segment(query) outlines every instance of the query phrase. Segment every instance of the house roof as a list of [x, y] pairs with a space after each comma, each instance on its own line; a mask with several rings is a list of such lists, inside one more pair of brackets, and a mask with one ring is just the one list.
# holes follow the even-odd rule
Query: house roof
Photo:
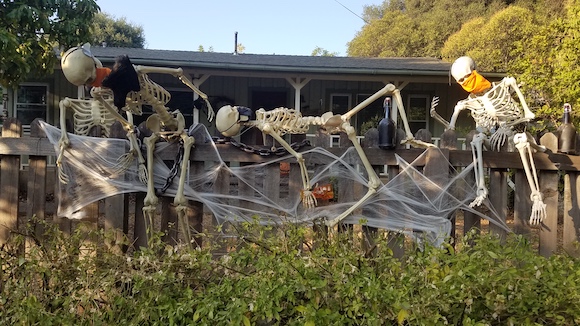
[[134, 64], [188, 67], [193, 68], [199, 68], [233, 70], [250, 70], [255, 71], [315, 74], [320, 73], [331, 74], [397, 75], [416, 76], [448, 76], [451, 64], [435, 58], [415, 57], [368, 58], [358, 57], [339, 57], [284, 55], [241, 54], [210, 52], [182, 51], [129, 48], [103, 47], [95, 46], [91, 48], [93, 54], [103, 62], [113, 62], [116, 56], [126, 54]]

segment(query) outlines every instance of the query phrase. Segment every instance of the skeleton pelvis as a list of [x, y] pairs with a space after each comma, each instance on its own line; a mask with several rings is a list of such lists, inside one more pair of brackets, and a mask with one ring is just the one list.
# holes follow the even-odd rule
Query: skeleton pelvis
[[153, 132], [158, 133], [164, 131], [174, 131], [180, 133], [184, 130], [185, 126], [185, 121], [184, 117], [180, 112], [176, 112], [170, 119], [163, 120], [159, 114], [155, 113], [148, 118], [146, 122], [146, 127]]

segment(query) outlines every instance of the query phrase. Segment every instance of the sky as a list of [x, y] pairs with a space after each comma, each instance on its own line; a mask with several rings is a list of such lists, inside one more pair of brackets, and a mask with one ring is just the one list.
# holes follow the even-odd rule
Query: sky
[[116, 19], [125, 18], [129, 23], [143, 28], [146, 42], [145, 48], [152, 49], [197, 51], [201, 44], [205, 51], [224, 52], [229, 53], [234, 52], [236, 31], [238, 42], [245, 47], [244, 53], [291, 55], [311, 55], [314, 49], [318, 47], [341, 56], [347, 56], [347, 45], [363, 27], [364, 23], [362, 19], [363, 5], [379, 5], [383, 0], [194, 0], [164, 0], [160, 1], [114, 0], [96, 0], [102, 12], [112, 15]]

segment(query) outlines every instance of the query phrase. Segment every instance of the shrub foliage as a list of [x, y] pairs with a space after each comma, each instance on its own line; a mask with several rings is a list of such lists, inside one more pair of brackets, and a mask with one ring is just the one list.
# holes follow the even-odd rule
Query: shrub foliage
[[[236, 241], [229, 240], [227, 255], [215, 256], [210, 248], [196, 249], [168, 246], [161, 242], [159, 234], [152, 238], [148, 248], [122, 253], [85, 241], [95, 237], [79, 231], [71, 235], [64, 235], [49, 225], [41, 246], [23, 236], [17, 236], [1, 250], [2, 273], [0, 299], [0, 324], [21, 325], [186, 325], [444, 325], [525, 325], [534, 324], [567, 325], [580, 323], [580, 261], [562, 254], [544, 258], [533, 252], [525, 238], [511, 234], [503, 245], [493, 236], [474, 236], [455, 246], [411, 248], [403, 259], [394, 257], [383, 235], [378, 237], [371, 249], [361, 246], [356, 237], [348, 234], [321, 235], [304, 226], [265, 227], [256, 222], [240, 224]], [[101, 240], [108, 236], [100, 232]]]

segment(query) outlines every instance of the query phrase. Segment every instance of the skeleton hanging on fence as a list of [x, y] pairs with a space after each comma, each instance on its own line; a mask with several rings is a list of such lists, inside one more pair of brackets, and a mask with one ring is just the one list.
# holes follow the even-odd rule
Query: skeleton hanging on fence
[[216, 116], [216, 127], [224, 136], [229, 137], [237, 135], [243, 127], [256, 127], [263, 133], [272, 137], [278, 142], [292, 155], [297, 159], [301, 174], [303, 187], [301, 195], [304, 206], [308, 208], [316, 207], [317, 203], [302, 154], [293, 149], [283, 137], [286, 134], [305, 134], [311, 125], [320, 126], [328, 133], [344, 132], [353, 144], [363, 164], [368, 175], [368, 191], [362, 198], [337, 217], [326, 221], [327, 225], [332, 227], [357, 209], [376, 192], [381, 183], [379, 178], [367, 158], [356, 136], [356, 130], [350, 123], [350, 118], [383, 95], [392, 95], [395, 99], [405, 128], [406, 138], [401, 141], [402, 144], [409, 144], [416, 147], [430, 147], [435, 145], [414, 139], [409, 127], [400, 92], [393, 84], [387, 85], [343, 115], [327, 112], [320, 116], [302, 116], [298, 110], [281, 107], [268, 111], [260, 109], [255, 112], [256, 120], [250, 120], [252, 112], [248, 107], [226, 105], [220, 108]]
[[[60, 181], [65, 183], [70, 180], [61, 167], [63, 153], [70, 144], [65, 126], [66, 110], [72, 109], [76, 133], [85, 134], [94, 126], [102, 126], [107, 137], [111, 126], [116, 121], [120, 122], [126, 131], [130, 144], [130, 151], [118, 159], [118, 173], [122, 172], [138, 158], [140, 180], [147, 185], [147, 194], [144, 201], [144, 214], [151, 224], [158, 201], [153, 181], [153, 156], [155, 144], [160, 139], [172, 142], [179, 142], [182, 151], [178, 191], [174, 199], [179, 221], [186, 237], [190, 238], [185, 218], [187, 202], [183, 194], [186, 167], [194, 141], [185, 128], [185, 119], [178, 110], [170, 112], [166, 105], [170, 99], [170, 93], [162, 87], [149, 79], [148, 73], [168, 74], [176, 77], [197, 94], [206, 102], [209, 122], [213, 119], [213, 111], [206, 95], [199, 90], [184, 74], [182, 68], [174, 68], [139, 66], [133, 66], [127, 56], [118, 57], [112, 70], [108, 68], [103, 68], [101, 62], [91, 54], [89, 44], [67, 50], [60, 59], [66, 79], [76, 86], [86, 85], [94, 87], [91, 91], [92, 99], [87, 100], [66, 98], [60, 102], [62, 135], [60, 141], [60, 152], [57, 159]], [[132, 120], [132, 114], [142, 115], [142, 105], [150, 105], [155, 112], [146, 120], [146, 127], [151, 131], [151, 135], [143, 139], [148, 153], [146, 161], [141, 153], [135, 126]], [[118, 111], [126, 111], [126, 119]]]
[[[470, 206], [479, 206], [488, 195], [488, 191], [485, 184], [482, 151], [484, 147], [497, 151], [511, 138], [520, 155], [529, 186], [531, 190], [532, 211], [529, 221], [530, 225], [538, 225], [546, 218], [546, 211], [539, 185], [538, 177], [532, 154], [536, 151], [545, 151], [546, 147], [538, 145], [533, 137], [526, 131], [516, 133], [515, 128], [532, 120], [535, 116], [528, 107], [522, 93], [513, 77], [505, 77], [500, 82], [492, 83], [488, 81], [476, 71], [475, 62], [469, 57], [460, 57], [452, 64], [451, 73], [454, 78], [470, 95], [466, 99], [459, 101], [455, 107], [451, 120], [447, 122], [435, 111], [438, 101], [437, 97], [433, 98], [431, 109], [431, 116], [437, 121], [443, 124], [447, 130], [455, 130], [457, 118], [461, 111], [469, 110], [476, 124], [477, 133], [472, 140], [471, 144], [475, 169], [475, 177], [477, 188], [477, 196]], [[512, 97], [513, 92], [518, 96], [519, 104]]]

